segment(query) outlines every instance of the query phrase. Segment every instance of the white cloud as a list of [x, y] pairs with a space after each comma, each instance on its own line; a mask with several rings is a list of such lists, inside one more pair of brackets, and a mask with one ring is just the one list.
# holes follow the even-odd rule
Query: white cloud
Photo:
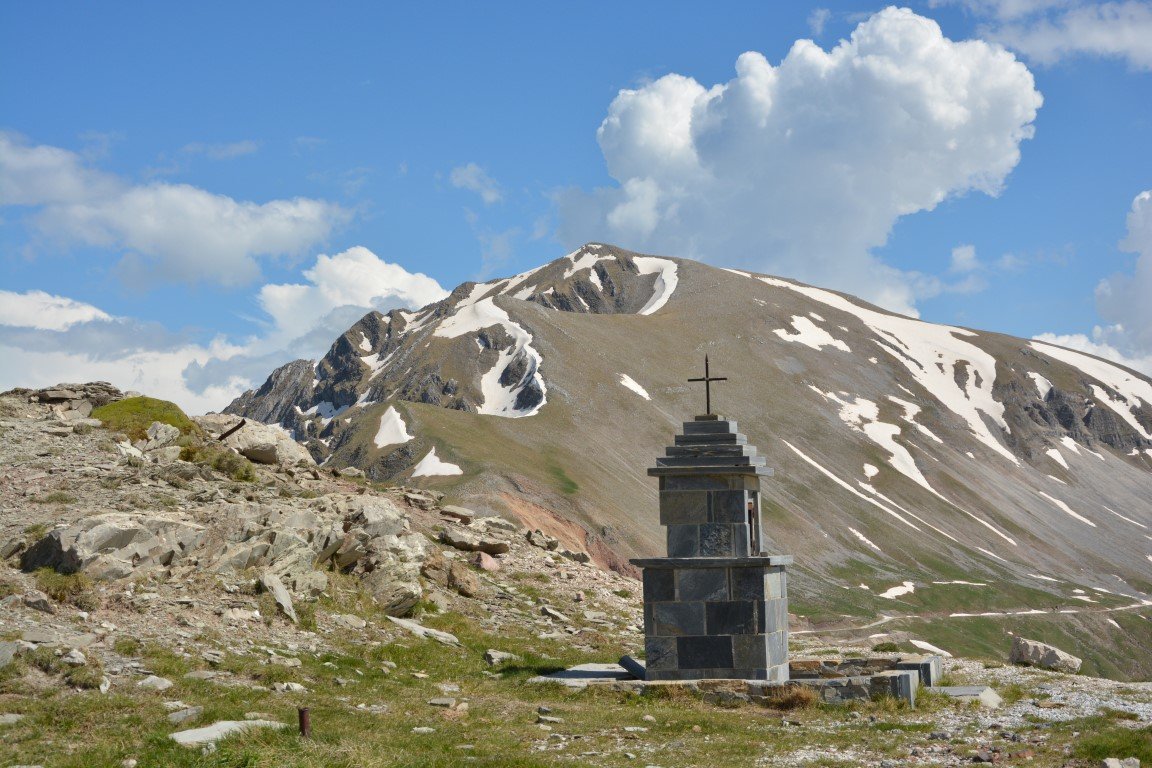
[[446, 297], [448, 293], [434, 279], [421, 273], [411, 273], [398, 265], [383, 261], [367, 248], [356, 246], [334, 256], [320, 255], [312, 268], [303, 272], [308, 284], [274, 284], [264, 286], [259, 293], [259, 304], [273, 319], [276, 338], [286, 341], [306, 333], [324, 316], [338, 307], [353, 306], [362, 309], [362, 314], [373, 309], [381, 311], [400, 307], [417, 308]]
[[1124, 329], [1116, 326], [1108, 327], [1095, 326], [1091, 337], [1084, 334], [1059, 334], [1045, 333], [1034, 336], [1036, 340], [1065, 347], [1107, 359], [1152, 377], [1152, 354], [1126, 354], [1108, 341], [1118, 336], [1122, 339], [1124, 335]]
[[111, 316], [94, 306], [68, 298], [49, 294], [43, 291], [33, 290], [22, 293], [0, 290], [0, 326], [6, 326], [61, 331], [79, 323], [84, 323], [96, 320], [111, 320]]
[[967, 273], [979, 270], [982, 266], [976, 254], [975, 247], [971, 245], [961, 245], [953, 249], [951, 253], [951, 261], [949, 271], [956, 273]]
[[198, 142], [190, 143], [181, 148], [182, 153], [192, 155], [202, 155], [214, 160], [222, 160], [231, 159], [254, 153], [259, 150], [259, 143], [251, 139], [227, 143], [208, 143]]
[[814, 37], [818, 37], [823, 34], [825, 27], [831, 16], [831, 11], [826, 8], [815, 8], [808, 16], [807, 23]]
[[948, 197], [974, 191], [995, 195], [1019, 160], [1020, 142], [1032, 136], [1032, 122], [1042, 101], [1029, 71], [1003, 48], [978, 41], [953, 42], [944, 37], [937, 23], [904, 9], [888, 8], [860, 24], [849, 39], [826, 52], [811, 41], [799, 40], [777, 67], [755, 51], [739, 56], [734, 80], [709, 87], [676, 73], [617, 95], [597, 134], [615, 188], [559, 193], [560, 236], [569, 244], [598, 239], [637, 249], [687, 256], [768, 271], [847, 290], [892, 309], [912, 313], [922, 275], [902, 272], [880, 262], [870, 251], [885, 243], [897, 218], [933, 208]]
[[1033, 61], [1043, 64], [1051, 64], [1071, 56], [1086, 55], [1124, 59], [1133, 69], [1152, 70], [1152, 4], [1146, 0], [1121, 0], [1106, 2], [1087, 2], [1083, 0], [962, 0], [963, 4], [979, 16], [986, 16], [992, 19], [981, 29], [982, 33], [1020, 52]]
[[259, 257], [299, 254], [327, 239], [335, 228], [349, 219], [349, 213], [338, 205], [320, 200], [299, 198], [258, 203], [237, 200], [184, 184], [155, 183], [133, 186], [116, 177], [87, 167], [76, 153], [49, 146], [31, 146], [12, 135], [0, 132], [0, 205], [34, 206], [38, 209], [32, 216], [33, 227], [45, 238], [122, 251], [121, 272], [138, 283], [165, 281], [201, 281], [232, 285], [248, 283], [260, 275]]
[[493, 179], [476, 163], [471, 162], [465, 165], [453, 168], [450, 173], [449, 180], [453, 187], [469, 190], [479, 195], [485, 204], [491, 204], [499, 202], [503, 199], [503, 193], [497, 182]]
[[1136, 254], [1137, 258], [1132, 273], [1115, 274], [1101, 281], [1096, 289], [1096, 303], [1098, 314], [1118, 329], [1111, 334], [1114, 342], [1131, 353], [1152, 356], [1152, 189], [1136, 196], [1127, 217], [1127, 237], [1119, 244], [1122, 250]]

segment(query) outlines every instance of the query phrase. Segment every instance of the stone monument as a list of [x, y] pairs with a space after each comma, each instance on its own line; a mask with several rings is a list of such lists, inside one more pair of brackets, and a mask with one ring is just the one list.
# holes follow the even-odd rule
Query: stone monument
[[773, 474], [735, 422], [711, 413], [710, 385], [724, 377], [711, 377], [707, 356], [704, 377], [688, 381], [705, 383], [706, 413], [683, 425], [683, 433], [647, 473], [659, 479], [659, 522], [667, 528], [667, 557], [630, 561], [642, 569], [647, 680], [749, 679], [782, 683], [789, 680], [787, 586], [786, 567], [792, 563], [792, 556], [767, 554], [761, 516], [760, 481]]

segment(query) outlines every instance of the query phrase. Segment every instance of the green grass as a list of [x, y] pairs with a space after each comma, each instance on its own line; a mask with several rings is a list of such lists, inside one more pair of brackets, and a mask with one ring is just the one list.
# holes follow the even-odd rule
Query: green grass
[[34, 496], [30, 499], [35, 503], [46, 504], [71, 504], [77, 501], [77, 497], [65, 491], [57, 490], [43, 495]]
[[99, 600], [93, 592], [91, 580], [81, 572], [69, 574], [60, 573], [51, 568], [46, 567], [35, 571], [35, 578], [37, 587], [58, 602], [69, 603], [83, 610], [94, 610], [99, 604]]
[[153, 422], [160, 422], [176, 427], [184, 434], [193, 434], [199, 431], [197, 427], [177, 405], [171, 402], [147, 397], [135, 397], [114, 402], [94, 409], [91, 416], [102, 421], [106, 429], [126, 434], [132, 441], [146, 439], [147, 430]]
[[237, 482], [254, 482], [257, 478], [254, 466], [249, 460], [217, 442], [194, 440], [182, 445], [180, 456], [182, 460], [210, 467]]
[[1152, 761], [1152, 727], [1133, 729], [1111, 725], [1097, 725], [1087, 730], [1073, 748], [1073, 753], [1076, 757], [1098, 761], [1111, 757], [1123, 758], [1136, 757], [1144, 764]]

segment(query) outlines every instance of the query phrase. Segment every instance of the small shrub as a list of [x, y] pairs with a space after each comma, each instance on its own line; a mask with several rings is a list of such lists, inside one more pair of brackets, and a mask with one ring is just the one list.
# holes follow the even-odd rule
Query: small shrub
[[892, 653], [897, 652], [900, 650], [898, 645], [893, 642], [883, 642], [877, 644], [872, 647], [872, 651], [880, 653]]
[[812, 688], [804, 686], [789, 685], [772, 688], [766, 692], [764, 704], [772, 709], [785, 710], [809, 709], [818, 705], [821, 701], [819, 694]]
[[103, 422], [105, 428], [124, 433], [133, 441], [145, 439], [147, 430], [153, 422], [160, 422], [176, 427], [184, 434], [192, 434], [199, 431], [197, 427], [177, 405], [171, 402], [147, 397], [135, 397], [114, 402], [94, 409], [91, 416]]
[[1108, 718], [1116, 720], [1139, 721], [1141, 717], [1136, 713], [1125, 710], [1121, 710], [1105, 706], [1100, 709], [1101, 714]]
[[625, 599], [630, 599], [633, 595], [632, 591], [628, 589], [619, 589], [613, 591], [613, 594], [619, 597]]
[[46, 503], [59, 504], [69, 504], [73, 503], [77, 500], [75, 496], [64, 491], [56, 490], [42, 496], [34, 496], [31, 500], [35, 503], [48, 504]]
[[82, 689], [99, 689], [104, 677], [104, 671], [101, 664], [97, 659], [89, 657], [87, 664], [82, 666], [70, 666], [64, 675], [64, 680], [71, 686]]
[[22, 531], [29, 542], [37, 541], [45, 536], [49, 531], [49, 527], [45, 524], [40, 523], [28, 526]]
[[228, 448], [217, 443], [201, 442], [183, 447], [180, 456], [182, 460], [210, 467], [237, 482], [254, 482], [257, 478], [255, 469], [251, 462]]
[[91, 581], [84, 573], [62, 574], [51, 568], [46, 567], [36, 571], [35, 577], [38, 588], [58, 602], [69, 603], [83, 610], [91, 610], [98, 606], [98, 601], [96, 597], [91, 591]]
[[113, 648], [117, 654], [127, 657], [132, 657], [139, 654], [141, 647], [140, 643], [136, 638], [125, 636], [121, 636], [116, 638], [113, 644]]

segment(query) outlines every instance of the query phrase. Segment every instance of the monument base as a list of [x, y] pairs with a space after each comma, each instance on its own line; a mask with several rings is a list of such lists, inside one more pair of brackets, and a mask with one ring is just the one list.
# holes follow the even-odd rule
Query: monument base
[[647, 681], [722, 679], [760, 680], [781, 683], [789, 680], [787, 588], [786, 566], [792, 563], [792, 556], [762, 556], [754, 557], [703, 557], [636, 559], [630, 562], [643, 569], [645, 640]]

